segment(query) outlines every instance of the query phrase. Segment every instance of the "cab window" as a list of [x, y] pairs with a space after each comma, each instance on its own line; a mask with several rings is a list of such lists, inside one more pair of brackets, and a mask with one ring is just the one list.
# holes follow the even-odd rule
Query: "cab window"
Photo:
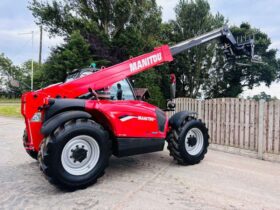
[[110, 94], [111, 101], [112, 100], [135, 100], [133, 92], [131, 87], [127, 81], [128, 80], [122, 80], [112, 85], [109, 90]]

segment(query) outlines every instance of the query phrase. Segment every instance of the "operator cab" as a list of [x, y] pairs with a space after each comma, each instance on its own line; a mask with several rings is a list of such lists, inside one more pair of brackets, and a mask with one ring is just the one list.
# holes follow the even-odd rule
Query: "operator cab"
[[[97, 90], [96, 93], [98, 94], [98, 98], [102, 99], [119, 100], [136, 100], [136, 98], [131, 84], [128, 78], [125, 79], [115, 83], [107, 88], [101, 89], [103, 90]], [[69, 73], [65, 79], [65, 83], [69, 82], [75, 79], [81, 78], [88, 75], [98, 71], [101, 70], [95, 67], [87, 67], [89, 68], [76, 69]], [[79, 98], [88, 99], [87, 96], [83, 95]]]
[[99, 69], [91, 67], [88, 68], [76, 69], [75, 68], [72, 72], [68, 73], [68, 74], [65, 80], [65, 84], [67, 82], [69, 82], [75, 79], [81, 78], [95, 72], [99, 70]]

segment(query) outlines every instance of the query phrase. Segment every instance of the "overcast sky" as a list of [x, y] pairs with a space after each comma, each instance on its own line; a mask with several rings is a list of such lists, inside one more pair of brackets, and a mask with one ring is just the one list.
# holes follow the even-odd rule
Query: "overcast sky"
[[[38, 59], [39, 31], [34, 21], [34, 19], [31, 13], [27, 8], [28, 0], [0, 0], [0, 53], [4, 53], [8, 57], [16, 64], [20, 64], [32, 57], [31, 43], [31, 35], [29, 34], [21, 35], [21, 33], [35, 32], [34, 43], [34, 59]], [[229, 1], [225, 0], [209, 0], [211, 9], [214, 13], [219, 12], [229, 19], [229, 25], [238, 25], [243, 21], [248, 22], [253, 26], [268, 34], [272, 41], [271, 48], [275, 48], [280, 49], [280, 15], [279, 11], [280, 5], [280, 0], [233, 0]], [[174, 8], [179, 0], [157, 0], [158, 4], [162, 6], [163, 12], [163, 20], [167, 21], [175, 18]], [[45, 32], [43, 42], [43, 57], [45, 60], [49, 53], [51, 47], [56, 45], [62, 42], [62, 39], [58, 37], [50, 39]], [[280, 97], [280, 84], [274, 84], [269, 89], [262, 86], [256, 88], [252, 91], [246, 91], [246, 95], [251, 95], [264, 91], [274, 96]], [[278, 57], [280, 57], [280, 53], [278, 53]]]

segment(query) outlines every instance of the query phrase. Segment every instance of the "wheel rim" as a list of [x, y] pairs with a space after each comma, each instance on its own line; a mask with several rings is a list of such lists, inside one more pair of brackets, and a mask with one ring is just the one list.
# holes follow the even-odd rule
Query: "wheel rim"
[[83, 175], [91, 171], [96, 165], [99, 159], [100, 155], [100, 151], [99, 146], [96, 140], [90, 136], [85, 135], [81, 135], [75, 137], [68, 141], [66, 145], [64, 147], [61, 156], [61, 160], [63, 168], [69, 173], [73, 175]]
[[203, 148], [204, 142], [204, 138], [201, 130], [197, 128], [191, 128], [187, 133], [185, 140], [185, 147], [187, 151], [189, 154], [194, 156], [200, 154]]

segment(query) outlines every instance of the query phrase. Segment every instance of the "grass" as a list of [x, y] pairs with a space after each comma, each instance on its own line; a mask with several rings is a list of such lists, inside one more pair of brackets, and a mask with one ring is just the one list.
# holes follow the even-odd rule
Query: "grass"
[[20, 103], [20, 99], [10, 99], [0, 98], [0, 116], [15, 117], [21, 117]]
[[15, 102], [11, 103], [0, 103], [0, 116], [11, 117], [21, 117], [20, 108], [20, 103], [16, 103]]
[[0, 97], [0, 104], [3, 103], [20, 103], [20, 98], [11, 98], [13, 99], [4, 98]]

